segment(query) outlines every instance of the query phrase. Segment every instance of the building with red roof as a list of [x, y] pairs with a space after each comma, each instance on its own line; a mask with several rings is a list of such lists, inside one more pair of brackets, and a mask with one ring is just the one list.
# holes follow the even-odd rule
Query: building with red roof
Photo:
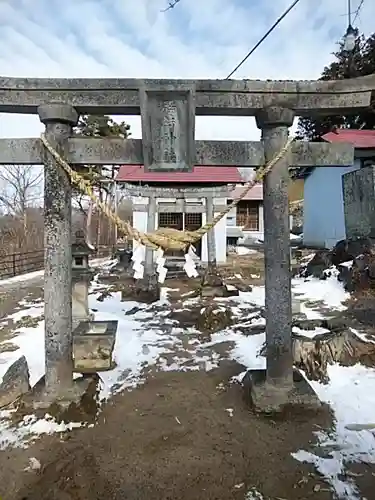
[[135, 183], [139, 185], [177, 185], [185, 184], [190, 186], [194, 185], [207, 186], [243, 183], [243, 179], [238, 169], [232, 166], [195, 166], [192, 172], [146, 172], [143, 165], [125, 165], [120, 167], [116, 179], [118, 183]]
[[[128, 165], [120, 167], [116, 179], [119, 188], [130, 188], [141, 187], [155, 188], [155, 192], [161, 188], [181, 188], [185, 189], [228, 188], [230, 193], [236, 186], [243, 184], [244, 180], [237, 167], [229, 166], [195, 166], [191, 172], [146, 172], [143, 165]], [[205, 198], [186, 199], [182, 209], [175, 198], [157, 198], [156, 227], [169, 227], [177, 229], [196, 230], [206, 222]], [[227, 215], [215, 226], [216, 258], [218, 262], [225, 262], [227, 250]], [[149, 199], [139, 196], [136, 198], [132, 196], [133, 208], [133, 225], [141, 231], [145, 231], [147, 223], [147, 205]], [[207, 261], [208, 256], [206, 236], [202, 238], [202, 245], [197, 245], [197, 251], [201, 257], [202, 261]], [[215, 214], [219, 213], [227, 205], [229, 197], [214, 198]]]
[[355, 149], [355, 160], [352, 166], [315, 167], [303, 170], [301, 173], [304, 178], [304, 197], [303, 236], [305, 245], [321, 248], [332, 248], [338, 241], [346, 239], [346, 234], [343, 189], [343, 176], [375, 163], [375, 130], [336, 129], [322, 136], [323, 141], [332, 143], [341, 142], [351, 143]]
[[[128, 165], [120, 167], [116, 180], [119, 186], [123, 185], [166, 187], [192, 187], [233, 186], [228, 197], [224, 200], [216, 200], [223, 206], [236, 198], [243, 190], [244, 180], [237, 167], [229, 166], [195, 166], [192, 172], [147, 172], [142, 165]], [[226, 236], [225, 247], [229, 244], [235, 244], [238, 238], [252, 234], [256, 237], [263, 234], [263, 190], [262, 185], [256, 185], [245, 197], [232, 212], [227, 215], [223, 221], [219, 223], [218, 227], [223, 234], [222, 226], [226, 225]], [[196, 213], [164, 212], [158, 214], [158, 227], [173, 227], [179, 229], [184, 228], [194, 230], [201, 226], [204, 222], [204, 214]], [[217, 242], [219, 260], [224, 259], [223, 241]], [[134, 212], [133, 216], [140, 226], [145, 223], [143, 215]], [[143, 221], [138, 221], [141, 217]], [[163, 203], [160, 199], [159, 204]]]

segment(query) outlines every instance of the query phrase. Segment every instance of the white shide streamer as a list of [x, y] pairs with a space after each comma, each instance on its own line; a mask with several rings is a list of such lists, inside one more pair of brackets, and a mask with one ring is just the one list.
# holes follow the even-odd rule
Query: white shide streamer
[[158, 275], [158, 282], [160, 283], [164, 283], [168, 271], [165, 265], [166, 260], [164, 257], [164, 252], [160, 247], [156, 252], [156, 263], [157, 267], [156, 271]]
[[[132, 259], [133, 263], [132, 268], [134, 271], [134, 278], [138, 280], [144, 278], [144, 268], [145, 254], [146, 250], [144, 245], [139, 244], [138, 243], [134, 249]], [[200, 276], [196, 268], [196, 256], [194, 247], [190, 246], [188, 251], [185, 255], [185, 263], [183, 268], [189, 278], [194, 278]], [[164, 283], [168, 270], [165, 266], [166, 259], [165, 259], [163, 250], [160, 247], [156, 252], [156, 271], [158, 275], [158, 283]]]
[[137, 243], [134, 249], [132, 258], [133, 264], [132, 268], [134, 271], [134, 278], [137, 279], [142, 279], [144, 276], [144, 267], [143, 263], [145, 260], [145, 246]]
[[196, 265], [195, 260], [197, 257], [195, 253], [195, 248], [192, 246], [190, 246], [187, 253], [185, 255], [185, 261], [186, 261], [183, 267], [186, 273], [189, 278], [195, 278], [199, 276], [199, 274], [196, 268]]

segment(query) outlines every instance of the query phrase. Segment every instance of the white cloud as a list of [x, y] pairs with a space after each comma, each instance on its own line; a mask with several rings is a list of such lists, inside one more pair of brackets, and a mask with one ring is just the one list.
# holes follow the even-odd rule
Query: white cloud
[[[241, 0], [181, 0], [175, 9], [162, 14], [161, 9], [167, 5], [167, 0], [14, 0], [2, 0], [0, 4], [0, 74], [4, 76], [53, 77], [140, 77], [173, 78], [223, 78], [227, 75], [288, 5], [291, 0], [276, 0], [272, 2]], [[269, 79], [315, 79], [331, 60], [337, 39], [345, 32], [347, 22], [345, 0], [302, 0], [273, 33], [236, 74], [234, 78]], [[252, 118], [197, 118], [196, 138], [205, 139], [257, 139], [260, 135]], [[36, 116], [0, 115], [0, 137], [22, 137], [38, 135], [42, 129]], [[375, 18], [375, 4], [367, 0], [357, 23], [360, 30], [368, 34], [371, 28], [371, 20]], [[133, 137], [140, 137], [140, 121], [138, 117], [125, 117], [131, 125]], [[360, 0], [353, 0], [355, 10]]]

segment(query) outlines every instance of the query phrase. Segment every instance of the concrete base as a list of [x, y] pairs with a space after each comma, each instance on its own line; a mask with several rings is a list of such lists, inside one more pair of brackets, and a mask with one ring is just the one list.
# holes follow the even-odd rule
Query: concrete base
[[67, 410], [72, 404], [76, 406], [80, 405], [84, 396], [88, 393], [90, 388], [97, 383], [99, 377], [90, 375], [92, 376], [84, 376], [73, 381], [72, 387], [56, 394], [57, 393], [46, 392], [45, 381], [44, 375], [37, 383], [29, 393], [22, 398], [22, 402], [23, 406], [30, 407], [36, 410], [47, 410], [53, 407], [57, 407], [61, 410]]
[[269, 414], [281, 413], [287, 410], [297, 409], [309, 412], [318, 410], [322, 408], [322, 404], [316, 394], [308, 383], [296, 369], [293, 374], [293, 383], [282, 385], [275, 385], [267, 380], [267, 374], [266, 370], [249, 370], [243, 379], [243, 383], [246, 399], [251, 405], [254, 410], [260, 413]]

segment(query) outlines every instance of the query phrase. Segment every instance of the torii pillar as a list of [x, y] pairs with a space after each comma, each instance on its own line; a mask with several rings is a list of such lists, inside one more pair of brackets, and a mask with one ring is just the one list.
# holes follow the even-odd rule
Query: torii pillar
[[[45, 386], [46, 396], [51, 399], [67, 397], [73, 388], [72, 323], [72, 264], [71, 241], [71, 222], [72, 190], [70, 179], [63, 169], [48, 151], [44, 151], [44, 237], [45, 257], [44, 262], [45, 268], [44, 279], [45, 321]], [[46, 127], [46, 135], [49, 143], [65, 158], [68, 141], [72, 134], [73, 128], [78, 123], [78, 114], [74, 107], [67, 104], [52, 104], [39, 105], [38, 112], [40, 120]]]
[[[291, 338], [292, 320], [291, 293], [289, 205], [288, 194], [290, 154], [289, 151], [273, 168], [265, 177], [263, 181], [264, 227], [264, 242], [265, 294], [267, 357], [267, 380], [271, 383], [290, 385], [293, 381], [293, 364]], [[266, 164], [272, 160], [284, 146], [288, 139], [288, 128], [293, 125], [294, 113], [291, 109], [273, 107], [262, 110], [256, 117], [257, 126], [261, 129]]]
[[[290, 259], [290, 234], [288, 189], [289, 179], [289, 167], [292, 161], [292, 148], [275, 165], [263, 180], [264, 212], [265, 302], [266, 332], [266, 371], [250, 371], [247, 375], [251, 400], [256, 410], [268, 413], [281, 410], [287, 404], [303, 404], [305, 408], [316, 408], [322, 405], [307, 382], [301, 376], [294, 378], [292, 342], [292, 301]], [[262, 133], [265, 162], [270, 162], [286, 144], [294, 118], [294, 110], [279, 107], [268, 107], [259, 111], [256, 116], [256, 122]], [[311, 164], [319, 163], [319, 159], [311, 158]]]

